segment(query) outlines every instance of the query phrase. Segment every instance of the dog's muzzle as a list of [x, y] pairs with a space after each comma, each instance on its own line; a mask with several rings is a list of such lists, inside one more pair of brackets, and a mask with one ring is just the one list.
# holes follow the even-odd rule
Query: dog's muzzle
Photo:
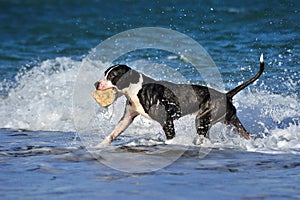
[[117, 88], [111, 83], [112, 82], [105, 79], [100, 79], [102, 80], [97, 81], [94, 85], [97, 91], [98, 90], [104, 90], [112, 88]]

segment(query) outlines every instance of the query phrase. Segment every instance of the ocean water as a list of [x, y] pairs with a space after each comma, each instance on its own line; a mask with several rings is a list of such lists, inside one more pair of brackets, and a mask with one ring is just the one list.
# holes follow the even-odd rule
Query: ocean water
[[[0, 199], [116, 199], [120, 198], [135, 199], [300, 199], [300, 193], [300, 113], [300, 58], [300, 25], [299, 21], [300, 3], [296, 1], [251, 1], [247, 2], [233, 1], [120, 1], [116, 2], [71, 0], [57, 1], [13, 1], [0, 1], [0, 191]], [[210, 131], [210, 140], [198, 145], [192, 116], [184, 117], [176, 122], [177, 135], [172, 144], [164, 145], [164, 135], [159, 125], [140, 116], [109, 148], [93, 149], [114, 127], [122, 115], [124, 107], [124, 98], [120, 98], [108, 109], [100, 108], [90, 96], [95, 81], [102, 77], [103, 72], [111, 63], [106, 59], [115, 56], [120, 49], [126, 51], [132, 43], [123, 43], [121, 39], [116, 46], [107, 45], [105, 49], [98, 48], [112, 37], [130, 30], [139, 30], [137, 39], [131, 35], [127, 37], [133, 39], [135, 47], [141, 47], [116, 58], [113, 63], [124, 63], [156, 79], [177, 82], [187, 82], [208, 85], [222, 91], [228, 91], [252, 77], [259, 69], [259, 57], [263, 52], [266, 68], [260, 79], [234, 97], [239, 117], [246, 128], [255, 139], [247, 141], [240, 137], [232, 127], [217, 123]], [[183, 57], [198, 50], [198, 46], [180, 37], [187, 37], [203, 46], [193, 57]], [[160, 49], [140, 48], [154, 42]], [[171, 37], [161, 34], [162, 29], [174, 33]], [[157, 32], [149, 32], [147, 28], [154, 27]], [[193, 68], [191, 64], [201, 62]]]

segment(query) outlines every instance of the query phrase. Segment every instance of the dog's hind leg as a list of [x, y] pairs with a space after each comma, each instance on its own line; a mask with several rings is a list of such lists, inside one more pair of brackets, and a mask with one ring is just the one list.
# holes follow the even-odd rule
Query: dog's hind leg
[[243, 126], [242, 124], [236, 115], [234, 115], [229, 122], [231, 124], [235, 126], [240, 134], [245, 138], [247, 139], [251, 139], [251, 138], [249, 134]]

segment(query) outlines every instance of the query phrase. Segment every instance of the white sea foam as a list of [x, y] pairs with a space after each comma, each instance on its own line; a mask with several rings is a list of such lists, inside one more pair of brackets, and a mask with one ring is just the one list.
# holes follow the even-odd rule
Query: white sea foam
[[81, 62], [75, 61], [69, 58], [63, 57], [44, 61], [23, 74], [16, 77], [17, 86], [8, 90], [8, 95], [0, 102], [1, 112], [0, 128], [36, 130], [61, 131], [74, 131], [74, 127], [72, 119], [72, 101], [71, 103], [74, 80], [77, 75], [77, 71]]
[[[0, 107], [0, 128], [71, 132], [75, 132], [76, 128], [74, 124], [74, 112], [72, 107], [73, 91], [74, 85], [80, 68], [83, 63], [91, 65], [91, 73], [93, 76], [91, 83], [101, 77], [103, 72], [107, 66], [101, 63], [93, 63], [87, 60], [79, 61], [72, 60], [71, 58], [56, 58], [56, 59], [44, 61], [23, 74], [17, 76], [16, 81], [17, 85], [8, 90], [8, 96], [1, 96]], [[210, 131], [211, 141], [210, 145], [217, 147], [225, 147], [240, 148], [249, 151], [254, 151], [268, 153], [291, 153], [300, 154], [300, 122], [299, 118], [300, 102], [299, 98], [295, 95], [288, 95], [274, 94], [263, 89], [258, 89], [254, 91], [248, 90], [243, 91], [234, 98], [234, 103], [237, 108], [239, 117], [247, 129], [253, 136], [258, 138], [254, 140], [248, 141], [240, 137], [232, 127], [220, 123], [215, 125]], [[160, 144], [164, 137], [163, 132], [159, 124], [139, 116], [123, 135], [117, 143], [124, 143], [128, 145], [147, 145]], [[90, 133], [90, 141], [97, 141], [96, 137], [104, 138], [114, 127], [123, 114], [125, 98], [120, 98], [113, 106], [107, 109], [101, 109], [92, 99], [88, 103], [93, 103], [97, 117], [95, 120], [95, 125]], [[194, 145], [197, 135], [194, 126], [194, 116], [187, 116], [175, 122], [177, 134], [172, 144]], [[139, 61], [130, 63], [137, 68], [144, 62]], [[156, 69], [161, 66], [155, 66], [150, 69]], [[154, 72], [149, 72], [155, 75], [158, 74]], [[91, 84], [91, 90], [93, 90], [93, 85]], [[159, 79], [164, 79], [164, 77], [159, 77]]]

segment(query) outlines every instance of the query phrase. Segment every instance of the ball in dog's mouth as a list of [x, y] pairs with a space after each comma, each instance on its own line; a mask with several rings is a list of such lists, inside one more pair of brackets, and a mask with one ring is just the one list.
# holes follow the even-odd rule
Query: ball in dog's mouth
[[116, 97], [116, 90], [113, 88], [108, 88], [110, 89], [102, 90], [97, 90], [92, 92], [92, 95], [93, 97], [99, 105], [105, 108], [106, 108], [112, 104], [115, 101]]

